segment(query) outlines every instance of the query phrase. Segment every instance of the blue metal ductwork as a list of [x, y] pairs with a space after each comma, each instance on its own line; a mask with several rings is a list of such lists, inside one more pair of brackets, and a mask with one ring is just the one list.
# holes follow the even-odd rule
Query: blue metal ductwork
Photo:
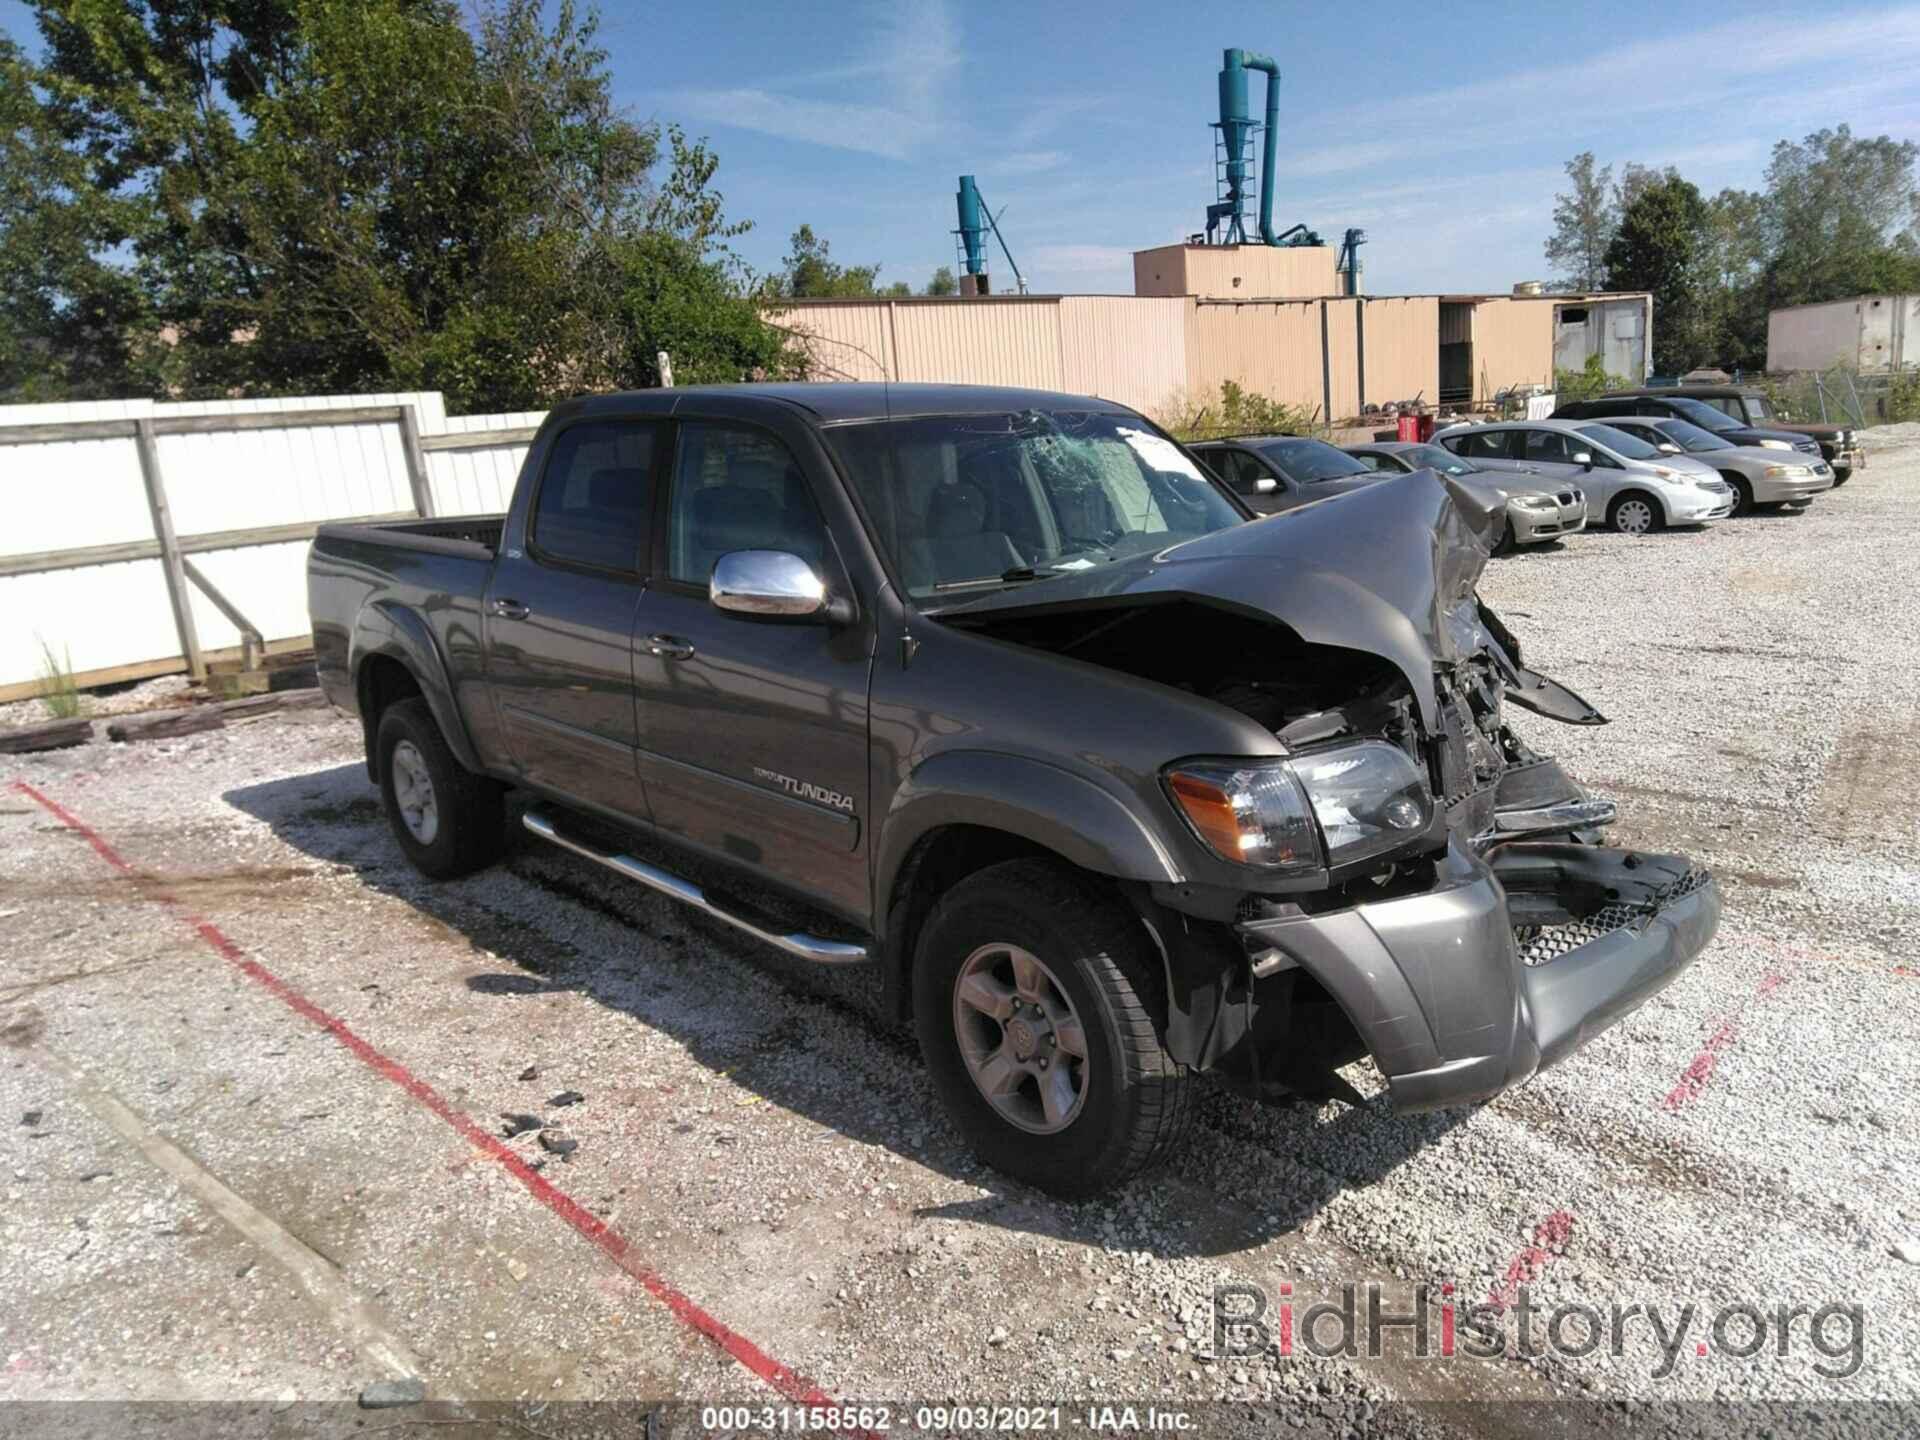
[[1241, 49], [1225, 49], [1218, 79], [1220, 147], [1223, 153], [1220, 200], [1207, 208], [1207, 243], [1249, 244], [1245, 221], [1249, 174], [1249, 139], [1255, 126], [1250, 97], [1250, 74], [1257, 72], [1267, 76], [1264, 116], [1261, 170], [1258, 186], [1259, 205], [1258, 242], [1268, 245], [1321, 245], [1321, 238], [1302, 224], [1276, 235], [1273, 218], [1274, 179], [1277, 166], [1280, 77], [1277, 62], [1269, 56]]
[[956, 200], [959, 227], [955, 233], [958, 238], [961, 262], [967, 275], [975, 277], [979, 285], [974, 293], [987, 294], [986, 235], [990, 231], [1000, 246], [1014, 276], [1018, 293], [1026, 294], [1026, 283], [997, 223], [997, 218], [986, 204], [973, 175], [961, 175]]

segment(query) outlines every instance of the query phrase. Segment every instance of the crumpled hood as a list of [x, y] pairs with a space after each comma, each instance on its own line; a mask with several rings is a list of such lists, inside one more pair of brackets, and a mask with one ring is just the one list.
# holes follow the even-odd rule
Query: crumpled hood
[[941, 618], [963, 622], [972, 616], [1187, 599], [1279, 620], [1309, 642], [1378, 654], [1395, 664], [1407, 678], [1429, 730], [1437, 728], [1436, 665], [1451, 665], [1483, 650], [1500, 650], [1481, 621], [1475, 586], [1489, 558], [1503, 502], [1427, 469], [1373, 483], [1328, 500], [1209, 534], [1163, 550], [1000, 591], [940, 610]]

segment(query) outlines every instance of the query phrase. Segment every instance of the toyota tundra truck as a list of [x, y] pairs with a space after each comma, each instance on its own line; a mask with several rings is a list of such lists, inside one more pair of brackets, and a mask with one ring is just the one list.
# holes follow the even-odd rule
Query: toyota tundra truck
[[1588, 702], [1539, 673], [1475, 588], [1501, 521], [1494, 502], [1429, 469], [1259, 519], [1168, 436], [1125, 406], [1067, 394], [955, 386], [828, 384], [668, 389], [568, 401], [540, 426], [505, 515], [321, 527], [310, 553], [310, 607], [320, 675], [330, 701], [357, 716], [398, 848], [428, 877], [462, 877], [502, 856], [509, 824], [806, 963], [872, 966], [889, 1020], [914, 1026], [937, 1092], [977, 1154], [1016, 1179], [1078, 1196], [1121, 1182], [1172, 1151], [1204, 1075], [1260, 1101], [1340, 1099], [1417, 1110], [1481, 1101], [1562, 1058], [1670, 982], [1711, 940], [1722, 905], [1714, 880], [1684, 856], [1605, 845], [1612, 812], [1512, 728], [1516, 712], [1563, 724], [1605, 723]]

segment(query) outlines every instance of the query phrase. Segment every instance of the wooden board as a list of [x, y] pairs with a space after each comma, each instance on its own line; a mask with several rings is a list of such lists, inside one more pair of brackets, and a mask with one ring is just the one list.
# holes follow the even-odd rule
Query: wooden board
[[220, 709], [214, 706], [198, 706], [176, 710], [160, 711], [128, 717], [108, 724], [108, 737], [115, 742], [128, 743], [182, 736], [225, 727], [226, 720]]
[[17, 754], [68, 748], [86, 743], [91, 739], [93, 722], [85, 717], [76, 717], [0, 732], [0, 753]]

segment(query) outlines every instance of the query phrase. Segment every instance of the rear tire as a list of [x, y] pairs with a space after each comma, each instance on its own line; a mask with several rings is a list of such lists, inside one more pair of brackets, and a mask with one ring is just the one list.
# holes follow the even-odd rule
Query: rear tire
[[383, 712], [377, 731], [376, 748], [383, 804], [396, 840], [414, 867], [432, 879], [454, 879], [484, 868], [499, 858], [505, 844], [504, 786], [465, 769], [451, 751], [423, 698], [398, 700]]
[[[1021, 859], [994, 865], [965, 879], [938, 902], [922, 930], [914, 960], [913, 989], [916, 1029], [936, 1090], [980, 1159], [1013, 1177], [1064, 1197], [1084, 1197], [1125, 1181], [1170, 1154], [1185, 1133], [1192, 1112], [1194, 1077], [1164, 1050], [1157, 1013], [1161, 963], [1138, 920], [1060, 863]], [[1051, 1105], [1042, 1085], [1056, 1087]]]
[[1664, 518], [1658, 501], [1646, 493], [1629, 491], [1618, 496], [1610, 503], [1607, 519], [1610, 527], [1618, 533], [1633, 535], [1647, 535], [1664, 528]]

